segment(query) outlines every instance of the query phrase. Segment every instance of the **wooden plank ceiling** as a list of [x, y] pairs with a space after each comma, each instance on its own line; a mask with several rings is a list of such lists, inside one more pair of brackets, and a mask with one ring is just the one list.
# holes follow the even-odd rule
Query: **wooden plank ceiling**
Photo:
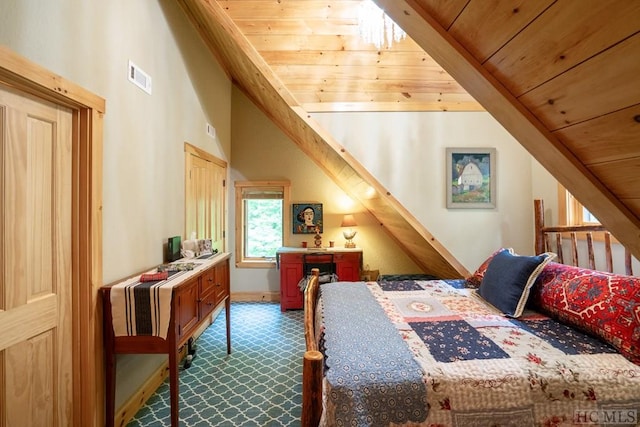
[[600, 1], [596, 0], [471, 0], [417, 0], [413, 1], [375, 0], [393, 19], [505, 127], [527, 150], [595, 215], [636, 257], [640, 256], [640, 118], [640, 85], [637, 78], [640, 74], [640, 2], [621, 0]]
[[377, 49], [375, 45], [365, 42], [359, 34], [358, 16], [363, 4], [362, 0], [332, 0], [328, 1], [300, 0], [268, 1], [260, 0], [217, 1], [240, 31], [302, 108], [307, 112], [334, 111], [428, 111], [437, 110], [460, 111], [475, 111], [483, 109], [468, 93], [410, 38], [406, 38], [388, 48]]
[[235, 84], [349, 194], [358, 199], [425, 272], [451, 278], [468, 273], [337, 141], [308, 116], [311, 111], [489, 111], [544, 166], [579, 199], [638, 257], [640, 253], [640, 185], [636, 183], [640, 170], [640, 86], [636, 80], [640, 72], [640, 2], [623, 0], [603, 2], [596, 0], [533, 1], [521, 0], [374, 0], [411, 36], [389, 48], [378, 49], [361, 41], [357, 28], [357, 15], [361, 0], [179, 0], [190, 19]]

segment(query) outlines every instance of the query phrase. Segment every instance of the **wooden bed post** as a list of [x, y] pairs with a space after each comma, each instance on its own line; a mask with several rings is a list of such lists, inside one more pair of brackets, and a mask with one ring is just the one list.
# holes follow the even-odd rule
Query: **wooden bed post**
[[302, 417], [301, 423], [302, 427], [317, 427], [320, 421], [322, 410], [322, 379], [323, 357], [322, 353], [318, 351], [306, 351], [304, 355], [303, 370], [303, 394]]
[[309, 280], [305, 290], [304, 301], [304, 318], [306, 349], [304, 356], [303, 363], [302, 411], [301, 422], [301, 427], [318, 427], [322, 413], [323, 359], [323, 355], [318, 349], [316, 340], [315, 325], [315, 315], [319, 284], [319, 269], [315, 268], [311, 270], [312, 276]]
[[534, 252], [536, 254], [540, 254], [546, 252], [545, 246], [544, 235], [542, 231], [544, 224], [544, 205], [543, 200], [539, 199], [535, 199], [534, 202], [535, 245]]

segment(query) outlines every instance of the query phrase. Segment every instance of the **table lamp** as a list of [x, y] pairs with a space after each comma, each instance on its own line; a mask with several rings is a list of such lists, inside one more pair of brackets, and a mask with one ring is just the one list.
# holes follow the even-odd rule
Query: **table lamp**
[[341, 227], [350, 227], [347, 229], [343, 230], [343, 235], [346, 240], [345, 244], [345, 248], [355, 248], [355, 244], [352, 240], [358, 232], [350, 228], [352, 227], [358, 226], [352, 214], [346, 214], [342, 220]]

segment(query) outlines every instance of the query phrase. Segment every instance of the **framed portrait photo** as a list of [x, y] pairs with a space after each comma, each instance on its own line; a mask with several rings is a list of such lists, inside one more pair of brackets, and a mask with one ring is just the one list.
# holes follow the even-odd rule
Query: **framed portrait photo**
[[323, 217], [322, 204], [318, 203], [301, 203], [299, 204], [293, 204], [293, 213], [292, 217], [293, 229], [293, 234], [316, 234], [316, 232], [323, 233]]
[[496, 148], [446, 148], [446, 202], [447, 208], [468, 208], [472, 209], [483, 208], [496, 208]]

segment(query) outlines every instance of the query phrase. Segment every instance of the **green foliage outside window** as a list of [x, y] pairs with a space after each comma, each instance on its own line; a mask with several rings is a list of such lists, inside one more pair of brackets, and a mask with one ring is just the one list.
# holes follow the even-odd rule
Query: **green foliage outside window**
[[282, 199], [245, 199], [245, 222], [246, 228], [245, 256], [249, 258], [274, 257], [277, 249], [283, 245], [283, 203]]

